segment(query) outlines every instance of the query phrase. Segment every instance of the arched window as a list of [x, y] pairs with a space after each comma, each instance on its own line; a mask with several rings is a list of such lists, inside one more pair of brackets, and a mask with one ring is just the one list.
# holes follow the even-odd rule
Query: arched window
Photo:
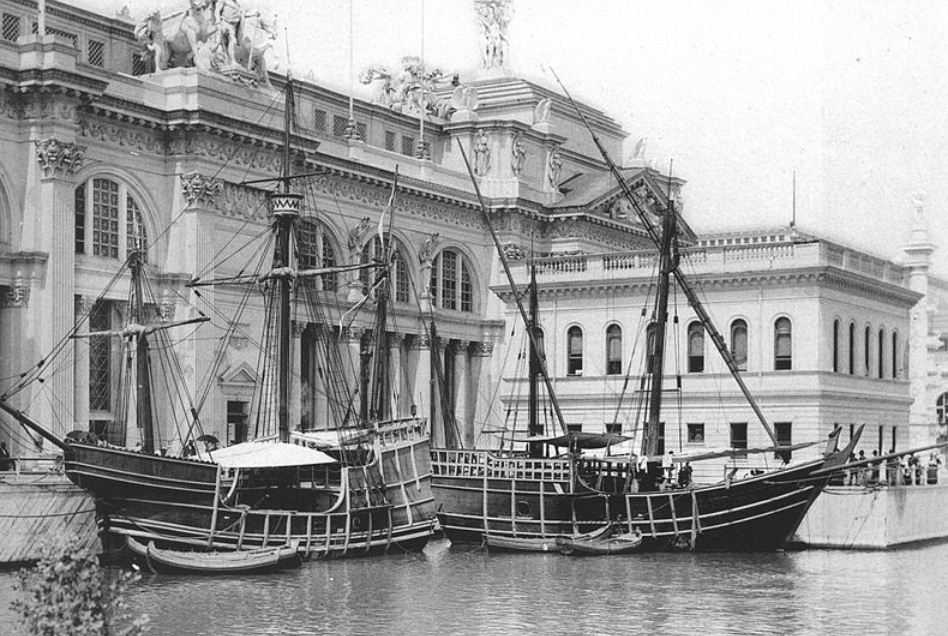
[[[320, 223], [307, 219], [301, 219], [298, 230], [297, 238], [298, 242], [298, 260], [300, 269], [309, 269], [335, 267], [337, 265], [336, 250], [327, 230]], [[325, 291], [336, 291], [338, 287], [338, 279], [336, 274], [325, 274], [319, 277], [319, 288]]]
[[741, 371], [747, 371], [748, 349], [748, 340], [747, 323], [741, 319], [736, 319], [731, 326], [731, 354], [737, 367]]
[[704, 372], [704, 330], [702, 324], [698, 322], [693, 322], [688, 327], [687, 335], [688, 337], [688, 372], [693, 373]]
[[606, 331], [606, 375], [617, 375], [622, 373], [622, 331], [619, 325], [613, 324], [608, 327]]
[[146, 224], [140, 207], [125, 184], [106, 178], [93, 178], [78, 186], [74, 193], [74, 213], [75, 235], [74, 246], [76, 254], [89, 254], [93, 256], [123, 260], [136, 248], [147, 250], [148, 244]]
[[582, 375], [583, 371], [583, 336], [582, 329], [576, 325], [568, 329], [567, 336], [567, 343], [568, 347], [567, 356], [567, 375]]
[[878, 373], [878, 378], [882, 379], [884, 376], [884, 358], [885, 336], [885, 332], [884, 328], [880, 328], [878, 335], [877, 367]]
[[936, 399], [936, 420], [939, 425], [948, 424], [948, 393], [943, 393]]
[[781, 317], [776, 320], [774, 326], [774, 370], [792, 370], [792, 344], [791, 321], [785, 317]]
[[[392, 278], [394, 285], [389, 287], [391, 296], [398, 303], [409, 303], [410, 297], [408, 271], [402, 250], [396, 241], [392, 253]], [[385, 250], [390, 239], [386, 235], [384, 247], [377, 234], [364, 246], [362, 254], [362, 263], [369, 263], [375, 261], [382, 261], [385, 257]], [[362, 270], [360, 274], [364, 294], [368, 294], [370, 288], [377, 278], [370, 274], [371, 270]]]
[[871, 365], [870, 357], [871, 355], [871, 330], [869, 326], [866, 326], [864, 332], [864, 367], [863, 371], [866, 376], [870, 375]]
[[855, 354], [856, 340], [856, 329], [854, 323], [850, 323], [849, 330], [849, 341], [848, 362], [849, 374], [855, 374], [855, 360], [856, 352]]
[[840, 360], [840, 322], [837, 318], [833, 324], [833, 330], [832, 371], [838, 373], [840, 370], [839, 366]]
[[469, 268], [464, 258], [459, 252], [452, 249], [444, 249], [436, 256], [432, 262], [430, 288], [436, 306], [447, 309], [473, 312], [473, 292], [472, 281]]
[[898, 377], [898, 336], [897, 332], [892, 332], [892, 345], [891, 349], [892, 361], [891, 375], [894, 380]]

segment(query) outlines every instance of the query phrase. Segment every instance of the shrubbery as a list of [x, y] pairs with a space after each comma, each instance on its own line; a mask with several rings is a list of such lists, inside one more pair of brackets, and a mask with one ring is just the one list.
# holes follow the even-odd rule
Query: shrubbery
[[139, 578], [139, 574], [125, 571], [109, 571], [101, 568], [97, 557], [91, 548], [83, 545], [76, 539], [65, 543], [47, 544], [42, 547], [40, 559], [35, 567], [20, 570], [17, 588], [20, 597], [11, 604], [23, 619], [24, 633], [33, 636], [139, 636], [148, 617], [131, 619], [126, 612], [125, 594], [129, 586]]

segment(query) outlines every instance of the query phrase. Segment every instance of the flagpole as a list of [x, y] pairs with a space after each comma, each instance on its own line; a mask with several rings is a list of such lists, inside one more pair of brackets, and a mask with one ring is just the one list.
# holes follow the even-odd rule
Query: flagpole
[[425, 159], [424, 130], [425, 106], [424, 107], [425, 85], [425, 52], [424, 48], [425, 18], [425, 0], [421, 0], [421, 53], [420, 57], [421, 65], [420, 90], [419, 101], [419, 138], [416, 156], [420, 159]]
[[353, 5], [353, 0], [349, 0], [348, 4], [349, 14], [349, 45], [348, 49], [349, 75], [348, 117], [345, 134], [346, 138], [351, 139], [358, 139], [358, 135], [357, 128], [354, 116], [354, 32]]

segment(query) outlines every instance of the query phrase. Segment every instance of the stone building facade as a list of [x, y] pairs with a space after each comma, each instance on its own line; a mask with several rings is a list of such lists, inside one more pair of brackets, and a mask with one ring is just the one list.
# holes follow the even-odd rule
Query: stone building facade
[[[625, 370], [634, 367], [644, 347], [633, 345], [655, 260], [646, 234], [620, 196], [594, 145], [568, 102], [556, 91], [491, 69], [476, 79], [433, 88], [421, 129], [418, 112], [387, 99], [356, 101], [309, 80], [298, 83], [295, 171], [319, 173], [307, 180], [303, 254], [312, 265], [359, 263], [375, 251], [375, 228], [399, 167], [394, 242], [399, 252], [390, 348], [396, 365], [394, 414], [417, 412], [441, 420], [429, 348], [437, 345], [443, 354], [447, 389], [466, 444], [499, 442], [481, 430], [511, 424], [507, 413], [524, 399], [514, 360], [523, 347], [509, 292], [459, 150], [467, 153], [519, 285], [525, 284], [528, 255], [540, 268], [541, 320], [550, 367], [569, 425], [591, 431], [634, 429], [635, 412], [616, 408]], [[65, 347], [55, 364], [41, 370], [42, 379], [10, 399], [59, 433], [91, 429], [131, 445], [136, 431], [118, 426], [119, 348], [95, 338], [60, 339], [92, 309], [80, 332], [120, 326], [127, 310], [129, 279], [111, 277], [136, 240], [148, 244], [149, 284], [156, 293], [163, 318], [226, 317], [242, 300], [235, 286], [203, 289], [199, 298], [186, 282], [235, 274], [237, 266], [220, 255], [266, 232], [265, 180], [281, 169], [282, 76], [271, 75], [272, 91], [243, 74], [203, 68], [172, 68], [152, 73], [129, 18], [107, 17], [49, 0], [44, 34], [39, 36], [35, 1], [0, 0], [0, 376], [4, 392], [49, 352]], [[749, 382], [785, 439], [795, 442], [826, 434], [835, 423], [847, 429], [866, 423], [865, 448], [905, 446], [909, 441], [911, 309], [925, 292], [907, 283], [912, 270], [793, 230], [696, 237], [688, 228], [688, 262], [728, 343], [743, 351]], [[680, 295], [678, 367], [687, 393], [666, 420], [665, 442], [683, 450], [765, 441], [705, 341], [690, 333], [693, 316]], [[253, 337], [225, 337], [220, 325], [191, 332], [177, 346], [191, 395], [207, 395], [202, 411], [203, 427], [228, 442], [244, 438], [256, 377]], [[315, 356], [319, 331], [339, 319], [336, 313], [321, 324], [299, 320], [295, 327], [291, 422], [319, 430], [329, 419], [326, 389]], [[347, 383], [356, 383], [368, 314], [332, 334], [348, 367]], [[677, 194], [684, 182], [669, 179], [637, 158], [622, 170], [634, 190]], [[317, 289], [328, 306], [351, 307], [366, 290], [357, 275], [343, 275]], [[610, 116], [585, 103], [583, 111], [613, 157], [619, 157], [626, 134]], [[30, 439], [4, 415], [0, 435], [20, 453], [30, 450]], [[429, 342], [423, 324], [434, 317], [440, 341]], [[168, 424], [158, 435], [165, 442], [177, 435]], [[159, 405], [165, 423], [176, 406]], [[251, 317], [240, 334], [256, 331]], [[223, 348], [223, 365], [210, 363]], [[725, 408], [707, 406], [721, 396]]]

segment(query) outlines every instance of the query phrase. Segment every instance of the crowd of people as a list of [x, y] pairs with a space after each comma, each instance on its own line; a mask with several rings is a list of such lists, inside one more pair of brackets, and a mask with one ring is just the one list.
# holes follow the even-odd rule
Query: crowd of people
[[858, 465], [845, 470], [843, 477], [843, 485], [869, 486], [874, 485], [921, 485], [938, 483], [943, 462], [939, 454], [933, 451], [927, 459], [914, 453], [897, 455], [893, 448], [885, 455], [880, 455], [877, 450], [873, 450], [871, 456], [867, 456], [864, 450], [850, 456], [849, 461]]

